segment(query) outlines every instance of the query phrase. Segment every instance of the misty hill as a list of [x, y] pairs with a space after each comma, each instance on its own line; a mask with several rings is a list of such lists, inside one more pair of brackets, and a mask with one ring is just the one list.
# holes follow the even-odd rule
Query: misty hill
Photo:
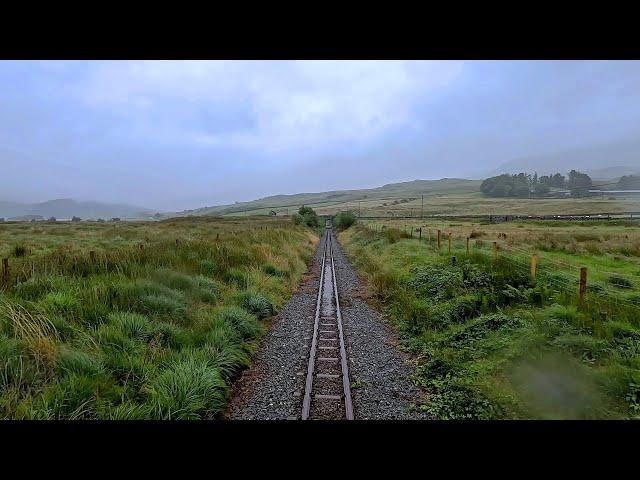
[[97, 202], [83, 202], [70, 199], [59, 199], [33, 204], [25, 204], [13, 202], [0, 201], [0, 216], [7, 219], [17, 217], [41, 216], [45, 218], [54, 217], [61, 219], [71, 219], [74, 215], [84, 219], [95, 219], [102, 218], [107, 219], [115, 217], [131, 219], [143, 219], [148, 218], [153, 215], [155, 211], [140, 207], [123, 204], [112, 204]]
[[477, 180], [473, 180], [450, 178], [446, 178], [438, 180], [418, 180], [388, 184], [375, 188], [368, 189], [338, 190], [325, 192], [303, 193], [284, 195], [275, 195], [247, 202], [241, 202], [231, 205], [214, 206], [180, 212], [174, 215], [182, 216], [187, 215], [225, 215], [272, 208], [295, 207], [303, 204], [308, 205], [331, 205], [361, 200], [410, 197], [425, 194], [446, 193], [468, 191], [466, 192], [477, 191], [481, 182]]
[[492, 176], [504, 173], [537, 172], [540, 176], [551, 172], [567, 172], [573, 169], [577, 169], [588, 174], [594, 179], [613, 180], [625, 175], [637, 174], [640, 170], [640, 140], [629, 140], [597, 145], [540, 155], [516, 158], [501, 165], [486, 176]]

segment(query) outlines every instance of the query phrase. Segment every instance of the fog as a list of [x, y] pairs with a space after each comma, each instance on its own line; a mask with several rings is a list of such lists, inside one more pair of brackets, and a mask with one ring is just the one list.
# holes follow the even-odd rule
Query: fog
[[125, 203], [171, 211], [253, 199], [272, 194], [373, 187], [396, 181], [450, 177], [480, 177], [512, 159], [634, 139], [640, 131], [640, 62], [587, 61], [302, 61], [1, 61], [0, 66], [0, 201], [35, 202], [59, 198]]

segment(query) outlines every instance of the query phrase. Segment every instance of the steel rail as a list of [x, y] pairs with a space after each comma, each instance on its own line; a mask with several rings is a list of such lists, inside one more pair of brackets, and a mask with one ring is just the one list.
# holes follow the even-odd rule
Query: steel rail
[[[349, 374], [340, 306], [333, 252], [333, 239], [331, 230], [326, 230], [323, 249], [321, 271], [314, 322], [312, 341], [309, 356], [301, 419], [305, 420], [309, 419], [311, 414], [312, 398], [319, 400], [342, 400], [344, 404], [344, 417], [348, 420], [354, 420], [353, 404], [351, 396]], [[336, 395], [313, 394], [314, 384], [314, 375], [320, 378], [335, 377], [339, 375], [332, 375], [316, 374], [316, 359], [318, 348], [320, 314], [323, 295], [332, 294], [335, 303], [337, 332], [339, 344], [342, 379], [343, 399]], [[328, 266], [330, 270], [331, 280], [333, 284], [332, 292], [325, 292], [325, 270]]]
[[303, 403], [302, 416], [302, 420], [307, 420], [309, 416], [311, 401], [311, 395], [313, 383], [313, 378], [315, 367], [315, 359], [317, 347], [318, 328], [324, 279], [325, 263], [327, 248], [328, 231], [325, 235], [325, 239], [322, 258], [322, 262], [320, 279], [317, 298], [317, 303], [314, 322], [312, 341], [309, 357], [307, 375]]
[[333, 250], [332, 241], [332, 237], [330, 237], [329, 244], [330, 250], [331, 270], [333, 278], [334, 295], [337, 315], [337, 322], [339, 333], [340, 350], [343, 381], [345, 412], [347, 420], [353, 420], [354, 418], [353, 407], [351, 398], [349, 374], [343, 332], [342, 319], [339, 302], [337, 284], [335, 272]]

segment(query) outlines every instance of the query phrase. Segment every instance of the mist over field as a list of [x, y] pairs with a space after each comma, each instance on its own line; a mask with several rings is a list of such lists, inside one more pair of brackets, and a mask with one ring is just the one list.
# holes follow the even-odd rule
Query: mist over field
[[0, 201], [30, 204], [61, 198], [135, 205], [155, 210], [172, 211], [251, 200], [270, 195], [377, 187], [387, 183], [417, 179], [482, 178], [498, 171], [524, 166], [545, 173], [552, 166], [564, 171], [578, 165], [593, 170], [615, 167], [626, 173], [640, 171], [640, 145], [634, 141], [640, 120], [640, 63], [632, 61], [81, 61], [1, 61], [0, 70], [0, 171], [4, 182]]

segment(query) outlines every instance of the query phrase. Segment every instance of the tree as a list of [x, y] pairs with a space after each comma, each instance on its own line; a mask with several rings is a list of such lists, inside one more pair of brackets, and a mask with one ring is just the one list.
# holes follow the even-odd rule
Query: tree
[[271, 210], [269, 213], [270, 216], [277, 216], [277, 212], [275, 210]]
[[566, 185], [565, 177], [559, 173], [555, 173], [551, 178], [551, 187], [560, 188], [564, 188]]
[[635, 175], [629, 175], [627, 176], [622, 176], [618, 182], [617, 181], [616, 187], [620, 189], [640, 189], [640, 176]]
[[81, 218], [76, 216], [73, 216], [72, 218], [72, 222], [77, 222], [81, 221]]
[[588, 175], [575, 170], [571, 170], [568, 181], [567, 185], [569, 189], [588, 189], [592, 187], [592, 180]]
[[320, 225], [320, 220], [315, 211], [311, 207], [307, 207], [302, 205], [296, 215], [295, 213], [292, 219], [296, 225], [300, 224], [304, 224], [310, 227], [314, 228], [318, 228]]
[[535, 195], [540, 196], [547, 194], [550, 190], [550, 188], [548, 184], [542, 183], [537, 183], [534, 187], [534, 191]]

